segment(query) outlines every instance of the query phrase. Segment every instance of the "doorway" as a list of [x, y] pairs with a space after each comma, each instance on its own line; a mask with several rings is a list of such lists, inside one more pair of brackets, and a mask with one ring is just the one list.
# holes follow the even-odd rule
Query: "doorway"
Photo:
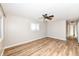
[[67, 20], [66, 23], [66, 35], [67, 43], [74, 44], [74, 43], [78, 43], [78, 20]]

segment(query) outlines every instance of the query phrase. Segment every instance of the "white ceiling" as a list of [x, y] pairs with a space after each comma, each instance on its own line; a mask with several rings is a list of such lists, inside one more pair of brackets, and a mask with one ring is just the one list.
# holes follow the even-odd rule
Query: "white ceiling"
[[72, 17], [78, 17], [79, 15], [79, 3], [25, 3], [27, 4], [19, 3], [4, 3], [2, 4], [5, 14], [8, 15], [13, 15], [23, 17], [30, 19], [38, 19], [43, 16], [40, 15], [47, 13], [50, 14], [53, 14], [55, 16], [54, 19], [59, 20], [65, 20]]

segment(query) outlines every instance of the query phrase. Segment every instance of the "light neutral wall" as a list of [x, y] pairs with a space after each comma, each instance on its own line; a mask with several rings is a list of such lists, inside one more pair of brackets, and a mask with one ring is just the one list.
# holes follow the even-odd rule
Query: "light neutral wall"
[[3, 42], [4, 37], [3, 36], [3, 16], [4, 18], [2, 11], [1, 6], [0, 9], [0, 55], [2, 55], [4, 46], [2, 45], [4, 45]]
[[[45, 33], [46, 33], [45, 29], [46, 29], [45, 23], [41, 22], [42, 21], [37, 21], [33, 19], [33, 20], [28, 19], [16, 16], [12, 16], [10, 15], [6, 17], [5, 24], [5, 47], [10, 47], [10, 46], [18, 44], [24, 42], [22, 43], [26, 42], [38, 39], [43, 38], [45, 37]], [[30, 27], [31, 25], [31, 23], [39, 24], [40, 27], [39, 31], [32, 31]]]
[[56, 21], [48, 22], [47, 25], [47, 35], [48, 37], [57, 38], [62, 40], [66, 40], [66, 25], [65, 20], [59, 20], [61, 21]]

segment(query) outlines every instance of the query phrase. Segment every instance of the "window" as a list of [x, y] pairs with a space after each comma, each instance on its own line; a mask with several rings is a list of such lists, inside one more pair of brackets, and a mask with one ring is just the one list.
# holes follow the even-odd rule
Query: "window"
[[34, 31], [39, 31], [39, 24], [33, 23], [31, 25], [31, 30]]

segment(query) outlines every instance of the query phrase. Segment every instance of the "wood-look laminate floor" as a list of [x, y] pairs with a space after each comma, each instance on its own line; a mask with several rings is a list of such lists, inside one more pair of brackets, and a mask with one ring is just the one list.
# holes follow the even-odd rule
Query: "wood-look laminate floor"
[[[53, 38], [44, 38], [42, 39], [36, 40], [29, 43], [28, 43], [14, 47], [6, 49], [5, 48], [4, 55], [5, 56], [74, 56], [72, 55], [76, 56], [79, 56], [79, 47], [78, 43], [77, 43], [70, 41], [70, 44], [68, 41], [68, 43], [62, 40], [60, 40]], [[73, 43], [75, 44], [72, 44]]]

